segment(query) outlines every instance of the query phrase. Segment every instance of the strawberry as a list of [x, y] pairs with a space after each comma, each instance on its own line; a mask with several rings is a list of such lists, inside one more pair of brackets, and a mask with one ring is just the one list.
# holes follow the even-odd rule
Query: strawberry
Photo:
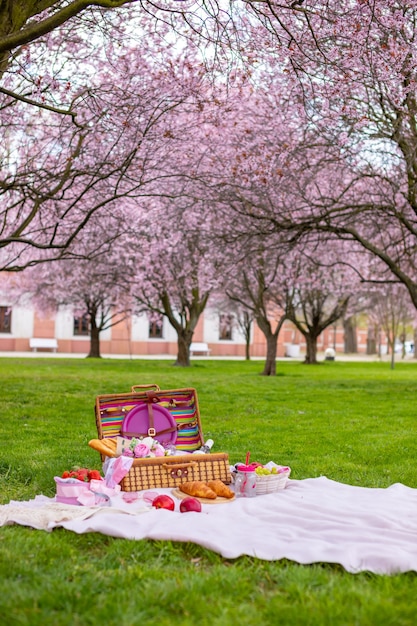
[[99, 470], [91, 470], [87, 468], [76, 468], [69, 471], [67, 470], [62, 473], [62, 478], [75, 478], [82, 482], [88, 482], [93, 479], [97, 480], [101, 480], [101, 476]]

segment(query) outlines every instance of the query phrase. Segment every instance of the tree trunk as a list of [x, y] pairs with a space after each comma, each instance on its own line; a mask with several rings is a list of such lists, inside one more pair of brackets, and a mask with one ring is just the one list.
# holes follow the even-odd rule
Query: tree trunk
[[343, 320], [344, 336], [344, 353], [358, 353], [357, 344], [356, 325], [354, 317], [351, 317]]
[[244, 313], [244, 320], [243, 327], [245, 339], [245, 358], [246, 360], [250, 360], [250, 356], [251, 334], [251, 329], [252, 321], [247, 313]]
[[415, 328], [413, 334], [414, 345], [414, 349], [413, 356], [414, 354], [414, 359], [417, 359], [417, 328]]
[[391, 351], [390, 365], [390, 369], [394, 369], [395, 367], [395, 337], [391, 340], [393, 341], [388, 340], [388, 347]]
[[100, 332], [95, 323], [92, 323], [90, 333], [90, 351], [86, 358], [101, 358], [100, 351]]
[[190, 348], [192, 337], [192, 333], [187, 332], [178, 333], [177, 352], [177, 358], [174, 364], [175, 366], [186, 367], [190, 367]]
[[376, 337], [375, 328], [371, 326], [368, 328], [367, 341], [366, 354], [368, 355], [372, 355], [377, 353], [377, 348]]
[[267, 350], [266, 359], [262, 375], [267, 376], [276, 376], [276, 356], [277, 348], [278, 334], [274, 333], [269, 333], [266, 335], [267, 346]]
[[186, 367], [190, 367], [190, 347], [195, 329], [197, 325], [198, 321], [206, 306], [209, 295], [209, 291], [200, 297], [199, 290], [200, 289], [196, 288], [191, 291], [193, 291], [192, 303], [184, 304], [179, 320], [172, 305], [169, 294], [165, 291], [160, 294], [163, 311], [160, 312], [167, 317], [169, 322], [176, 331], [177, 335], [177, 358], [174, 364], [175, 366]]
[[310, 333], [303, 334], [306, 342], [306, 349], [305, 364], [317, 364], [317, 336], [313, 335]]
[[242, 332], [245, 338], [245, 359], [250, 361], [250, 352], [251, 336], [251, 332], [252, 320], [247, 311], [243, 311], [242, 316], [238, 320], [238, 325]]

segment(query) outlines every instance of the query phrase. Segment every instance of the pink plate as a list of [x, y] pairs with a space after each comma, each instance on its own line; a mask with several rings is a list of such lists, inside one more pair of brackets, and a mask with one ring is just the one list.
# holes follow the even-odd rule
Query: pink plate
[[[175, 445], [177, 437], [177, 430], [176, 423], [170, 412], [163, 407], [157, 404], [152, 404], [155, 434], [148, 433], [149, 425], [149, 409], [147, 404], [143, 403], [138, 405], [129, 411], [122, 423], [121, 432], [122, 436], [153, 436], [160, 444], [170, 442]], [[173, 428], [171, 432], [162, 432], [164, 431]]]

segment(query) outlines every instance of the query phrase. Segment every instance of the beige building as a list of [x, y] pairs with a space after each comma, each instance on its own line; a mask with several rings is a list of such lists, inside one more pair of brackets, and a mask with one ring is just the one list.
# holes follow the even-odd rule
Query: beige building
[[[46, 315], [40, 314], [32, 305], [12, 305], [0, 296], [0, 352], [28, 352], [36, 350], [53, 350], [60, 353], [77, 354], [87, 354], [89, 350], [89, 333], [87, 319], [74, 316], [72, 309], [68, 307], [59, 308], [54, 314]], [[126, 355], [130, 356], [163, 355], [176, 355], [177, 349], [176, 333], [165, 318], [159, 323], [151, 322], [146, 315], [140, 315], [123, 321], [100, 334], [100, 347], [102, 355]], [[208, 308], [198, 323], [193, 340], [207, 344], [211, 357], [245, 357], [245, 340], [233, 318], [233, 314], [227, 314]], [[284, 324], [279, 336], [277, 357], [297, 357], [305, 353], [305, 346], [302, 336], [290, 322]], [[340, 323], [325, 330], [319, 338], [318, 351], [324, 351], [328, 348], [334, 348], [339, 354], [344, 352], [344, 337], [342, 325]], [[250, 351], [251, 357], [264, 357], [266, 353], [266, 344], [264, 336], [257, 326], [253, 323], [251, 335]], [[359, 353], [367, 353], [367, 329], [356, 330]]]

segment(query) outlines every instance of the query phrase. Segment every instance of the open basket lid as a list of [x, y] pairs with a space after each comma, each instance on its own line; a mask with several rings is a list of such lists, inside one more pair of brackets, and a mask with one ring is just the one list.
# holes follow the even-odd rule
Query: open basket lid
[[150, 402], [140, 404], [130, 410], [124, 419], [121, 426], [121, 435], [124, 437], [145, 437], [150, 436], [158, 440], [159, 443], [170, 443], [175, 444], [177, 439], [177, 426], [175, 420], [169, 411], [160, 405]]

